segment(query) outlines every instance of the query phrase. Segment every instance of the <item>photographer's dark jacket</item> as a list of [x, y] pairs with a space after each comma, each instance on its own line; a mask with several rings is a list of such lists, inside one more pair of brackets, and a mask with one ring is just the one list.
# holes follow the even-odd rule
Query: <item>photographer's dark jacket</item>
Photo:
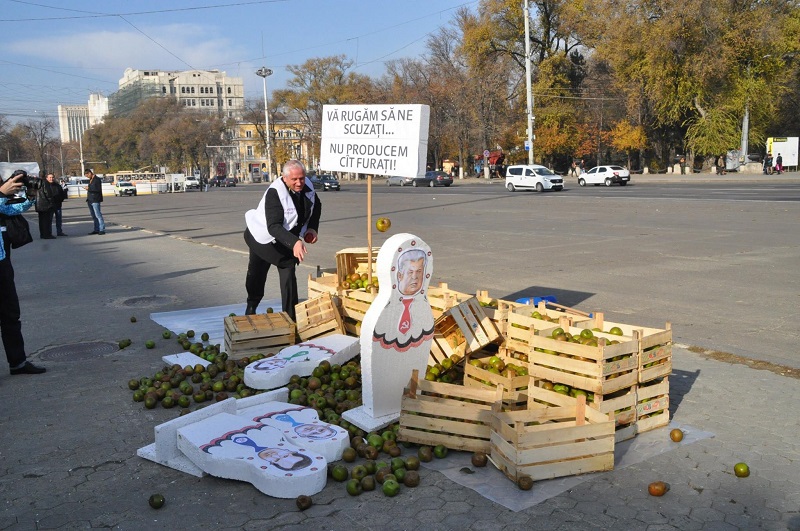
[[58, 209], [63, 201], [62, 197], [63, 189], [60, 185], [44, 180], [41, 184], [40, 188], [37, 190], [35, 210], [37, 212], [45, 212]]
[[[0, 193], [0, 215], [5, 216], [21, 215], [21, 214], [29, 209], [34, 204], [29, 199], [23, 202], [13, 203], [9, 203], [9, 197], [8, 197]], [[3, 240], [5, 231], [0, 230], [0, 262], [6, 258], [5, 251], [5, 244]], [[0, 225], [4, 225], [1, 219], [0, 221]]]
[[95, 175], [90, 181], [88, 185], [87, 198], [87, 203], [99, 203], [103, 202], [102, 185], [102, 180]]

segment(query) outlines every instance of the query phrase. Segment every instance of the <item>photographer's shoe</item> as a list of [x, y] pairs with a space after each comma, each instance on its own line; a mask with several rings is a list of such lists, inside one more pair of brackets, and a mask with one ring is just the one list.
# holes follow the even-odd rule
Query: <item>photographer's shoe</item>
[[107, 233], [104, 231], [100, 231], [96, 234], [100, 235], [104, 235]]
[[68, 235], [62, 232], [63, 233], [58, 233], [57, 236], [64, 237], [68, 236]]
[[99, 231], [93, 231], [89, 233], [87, 234], [89, 235], [94, 235], [99, 234]]
[[49, 236], [42, 236], [41, 239], [56, 239], [56, 236], [52, 236], [53, 235]]
[[10, 369], [10, 375], [33, 374], [40, 374], [46, 372], [46, 368], [37, 366], [26, 360], [25, 364], [20, 367]]

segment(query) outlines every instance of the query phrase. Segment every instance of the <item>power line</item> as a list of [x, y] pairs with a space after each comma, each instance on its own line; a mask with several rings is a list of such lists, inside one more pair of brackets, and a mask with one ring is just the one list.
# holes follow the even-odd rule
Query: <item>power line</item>
[[240, 2], [191, 7], [118, 13], [107, 13], [91, 12], [66, 8], [19, 0], [9, 0], [9, 1], [21, 4], [57, 10], [81, 13], [85, 13], [82, 15], [55, 17], [26, 18], [14, 19], [0, 19], [0, 22], [31, 22], [50, 21], [116, 17], [167, 13], [205, 10], [232, 7], [285, 2], [290, 0], [255, 0], [244, 2]]

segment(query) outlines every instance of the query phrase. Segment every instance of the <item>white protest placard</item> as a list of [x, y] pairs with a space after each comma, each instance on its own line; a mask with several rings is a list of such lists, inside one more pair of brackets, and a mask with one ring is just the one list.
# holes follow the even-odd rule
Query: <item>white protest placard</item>
[[410, 104], [406, 105], [324, 105], [323, 110], [320, 167], [324, 170], [373, 174], [377, 175], [415, 177], [423, 175], [426, 168], [429, 121], [429, 109], [427, 105]]

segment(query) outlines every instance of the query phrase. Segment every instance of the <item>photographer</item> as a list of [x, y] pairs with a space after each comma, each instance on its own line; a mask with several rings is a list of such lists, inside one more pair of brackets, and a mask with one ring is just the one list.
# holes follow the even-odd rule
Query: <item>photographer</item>
[[[11, 249], [10, 244], [4, 239], [5, 225], [0, 219], [0, 287], [0, 333], [10, 369], [11, 375], [32, 374], [40, 374], [46, 372], [45, 368], [39, 367], [27, 361], [21, 329], [19, 300], [16, 290], [10, 253]], [[5, 216], [11, 216], [20, 215], [34, 204], [30, 198], [22, 202], [8, 203], [21, 188], [27, 177], [26, 171], [18, 170], [13, 173], [11, 177], [0, 185], [0, 215]]]

